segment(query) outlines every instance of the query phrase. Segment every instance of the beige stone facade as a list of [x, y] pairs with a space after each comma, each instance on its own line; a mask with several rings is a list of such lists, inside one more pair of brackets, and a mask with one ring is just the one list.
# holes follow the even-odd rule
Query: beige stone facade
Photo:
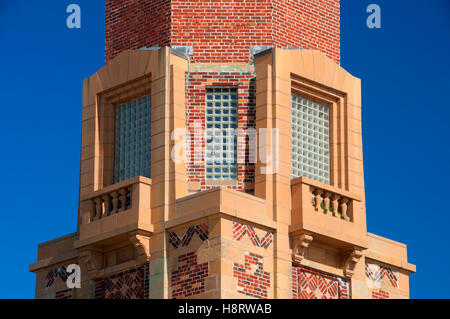
[[[171, 137], [174, 129], [189, 128], [187, 117], [186, 75], [196, 69], [222, 69], [218, 65], [200, 64], [194, 66], [167, 47], [158, 49], [124, 51], [83, 83], [83, 103], [79, 214], [76, 233], [38, 245], [38, 261], [29, 267], [36, 275], [36, 298], [300, 298], [409, 298], [409, 275], [415, 271], [415, 265], [408, 263], [406, 245], [367, 233], [364, 184], [361, 118], [361, 81], [318, 50], [291, 50], [275, 48], [256, 55], [248, 67], [255, 75], [255, 129], [278, 129], [278, 159], [278, 170], [273, 173], [264, 172], [267, 167], [259, 158], [254, 168], [254, 182], [246, 182], [245, 192], [224, 186], [193, 192], [200, 186], [189, 180], [186, 163], [172, 161], [171, 155], [177, 141]], [[305, 177], [291, 178], [291, 97], [293, 93], [330, 106], [330, 184], [325, 184]], [[116, 105], [151, 93], [151, 178], [140, 176], [114, 184], [114, 112]], [[81, 288], [69, 289], [66, 284], [67, 274], [66, 266], [77, 263], [81, 268]], [[274, 140], [270, 133], [262, 137], [269, 152]]]

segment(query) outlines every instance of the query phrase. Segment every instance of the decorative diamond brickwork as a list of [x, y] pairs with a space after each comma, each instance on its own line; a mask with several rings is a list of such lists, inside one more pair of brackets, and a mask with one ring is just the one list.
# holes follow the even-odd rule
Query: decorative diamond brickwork
[[148, 299], [149, 293], [149, 263], [136, 269], [125, 271], [95, 281], [95, 299]]
[[259, 247], [268, 248], [273, 240], [273, 232], [268, 232], [261, 238], [257, 235], [253, 227], [253, 226], [246, 224], [242, 224], [237, 222], [233, 222], [233, 239], [239, 241], [242, 239], [244, 235], [248, 235], [251, 241], [254, 246]]
[[348, 281], [337, 276], [324, 273], [304, 267], [297, 266], [293, 266], [292, 271], [292, 289], [293, 299], [348, 299], [350, 298]]
[[208, 263], [197, 264], [197, 254], [192, 252], [178, 256], [178, 266], [177, 270], [173, 271], [171, 275], [172, 291], [172, 299], [181, 299], [191, 297], [203, 293], [205, 290], [205, 278], [209, 276]]
[[197, 234], [202, 241], [208, 240], [209, 236], [209, 225], [206, 223], [202, 223], [204, 224], [200, 224], [188, 227], [185, 232], [183, 236], [179, 236], [174, 232], [170, 232], [169, 235], [169, 243], [175, 248], [185, 247], [188, 246], [194, 234]]
[[238, 263], [234, 263], [233, 272], [233, 276], [237, 278], [237, 292], [252, 297], [260, 299], [268, 299], [268, 289], [270, 286], [270, 273], [263, 270], [263, 256], [252, 253], [247, 253], [245, 256], [245, 260], [244, 265]]

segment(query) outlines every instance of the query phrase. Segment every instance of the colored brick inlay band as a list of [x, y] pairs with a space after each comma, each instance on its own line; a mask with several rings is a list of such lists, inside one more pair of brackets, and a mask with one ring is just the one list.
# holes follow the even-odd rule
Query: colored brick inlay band
[[196, 225], [188, 227], [185, 232], [183, 236], [179, 236], [174, 232], [170, 232], [169, 235], [169, 243], [175, 248], [185, 247], [188, 246], [194, 235], [196, 233], [203, 242], [209, 238], [209, 226], [206, 222], [202, 224]]
[[208, 267], [208, 263], [197, 264], [197, 254], [192, 252], [178, 256], [178, 269], [172, 272], [171, 276], [172, 288], [172, 299], [181, 299], [191, 297], [203, 293], [205, 290], [205, 278], [209, 275]]
[[46, 287], [48, 288], [52, 286], [55, 281], [58, 277], [64, 282], [66, 282], [69, 275], [67, 272], [66, 267], [64, 266], [59, 266], [57, 267], [52, 269], [47, 273], [46, 280]]
[[240, 293], [252, 297], [260, 299], [268, 299], [268, 289], [270, 286], [270, 274], [263, 270], [263, 256], [252, 253], [245, 254], [245, 261], [244, 265], [238, 263], [234, 263], [233, 272], [233, 276], [237, 278], [238, 293]]
[[233, 222], [233, 240], [240, 241], [247, 234], [251, 241], [254, 246], [259, 247], [268, 248], [273, 240], [273, 236], [272, 232], [268, 232], [261, 238], [257, 235], [253, 227], [253, 226], [246, 224], [242, 224], [237, 222]]

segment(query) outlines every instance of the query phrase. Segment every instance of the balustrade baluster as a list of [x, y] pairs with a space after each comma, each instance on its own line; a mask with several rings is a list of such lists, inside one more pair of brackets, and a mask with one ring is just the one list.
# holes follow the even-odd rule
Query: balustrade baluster
[[331, 197], [332, 208], [333, 210], [333, 214], [335, 217], [339, 217], [340, 215], [338, 209], [339, 208], [339, 204], [338, 199], [339, 201], [340, 196], [336, 194], [333, 194]]
[[130, 209], [132, 205], [132, 187], [128, 187], [126, 188], [127, 190], [127, 197], [126, 195], [127, 201], [127, 209]]
[[102, 198], [104, 201], [105, 212], [104, 213], [105, 216], [109, 216], [111, 212], [111, 205], [110, 196], [107, 194], [106, 194], [102, 196]]
[[119, 212], [126, 210], [127, 195], [128, 191], [127, 188], [123, 188], [119, 190], [120, 196], [121, 206]]
[[101, 197], [98, 197], [94, 199], [95, 203], [96, 210], [96, 214], [95, 219], [101, 219], [102, 217], [102, 201]]
[[89, 222], [95, 221], [94, 220], [94, 219], [96, 215], [96, 207], [95, 203], [93, 199], [89, 200]]
[[325, 212], [327, 214], [329, 210], [330, 206], [330, 198], [331, 194], [330, 192], [326, 192], [325, 191], [323, 200], [324, 204]]
[[119, 193], [117, 191], [113, 191], [111, 194], [112, 200], [112, 209], [111, 213], [114, 214], [118, 212], [119, 198]]
[[126, 186], [119, 189], [113, 190], [109, 192], [103, 192], [99, 195], [85, 200], [85, 205], [89, 206], [86, 207], [88, 215], [89, 220], [85, 222], [90, 223], [108, 216], [124, 211], [131, 209], [132, 205], [132, 198], [133, 186]]
[[343, 196], [340, 200], [341, 205], [341, 209], [342, 213], [343, 216], [346, 221], [350, 221], [350, 217], [348, 215], [348, 207], [347, 203], [349, 202], [349, 199], [344, 197]]
[[324, 192], [320, 189], [315, 189], [313, 192], [313, 193], [315, 196], [315, 208], [318, 212], [319, 210], [322, 202], [322, 198], [321, 196], [323, 193]]

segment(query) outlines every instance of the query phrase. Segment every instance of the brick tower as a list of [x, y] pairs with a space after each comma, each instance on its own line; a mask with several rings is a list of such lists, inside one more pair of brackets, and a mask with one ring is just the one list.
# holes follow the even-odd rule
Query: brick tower
[[[105, 66], [84, 81], [79, 210], [76, 233], [38, 245], [38, 261], [29, 267], [37, 275], [36, 298], [409, 298], [409, 275], [416, 267], [408, 262], [406, 245], [367, 233], [364, 185], [361, 119], [361, 82], [340, 66], [340, 0], [106, 0]], [[69, 264], [79, 265], [81, 273], [81, 288], [69, 288], [66, 284]]]

